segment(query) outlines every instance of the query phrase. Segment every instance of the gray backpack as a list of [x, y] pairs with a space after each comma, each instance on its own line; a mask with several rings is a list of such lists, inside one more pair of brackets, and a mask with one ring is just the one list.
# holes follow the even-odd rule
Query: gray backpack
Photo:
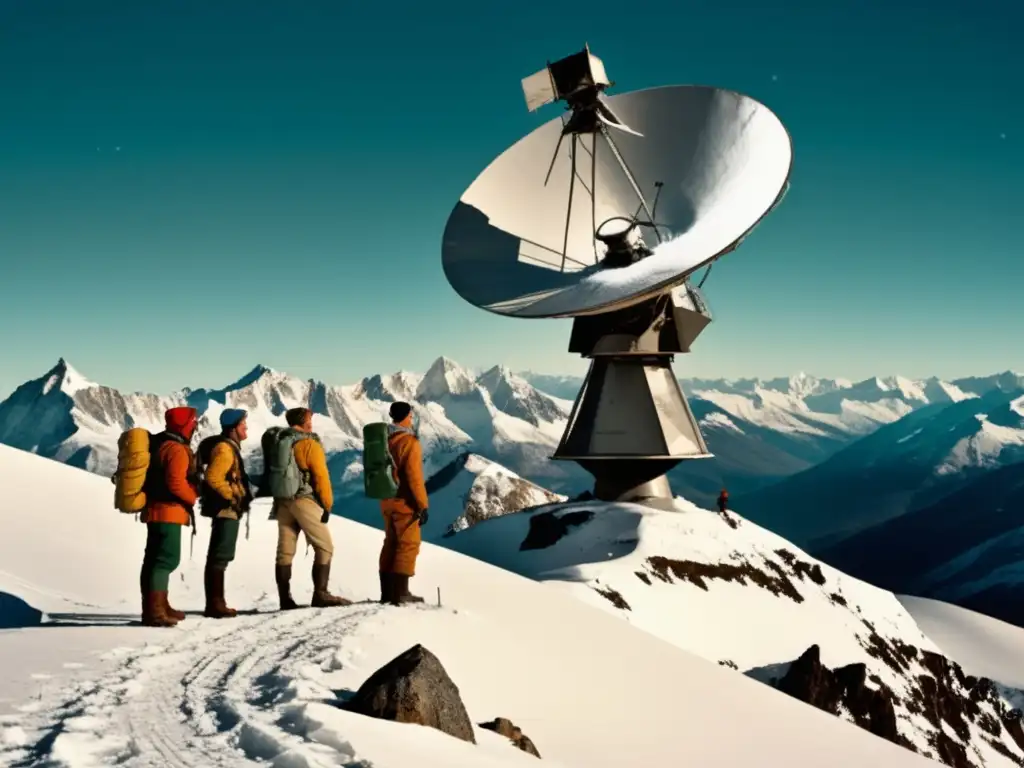
[[283, 427], [271, 427], [262, 435], [261, 442], [264, 462], [263, 493], [276, 499], [293, 499], [303, 496], [312, 496], [313, 492], [308, 473], [301, 471], [296, 462], [293, 450], [295, 443], [307, 439], [313, 439], [320, 443], [318, 435]]

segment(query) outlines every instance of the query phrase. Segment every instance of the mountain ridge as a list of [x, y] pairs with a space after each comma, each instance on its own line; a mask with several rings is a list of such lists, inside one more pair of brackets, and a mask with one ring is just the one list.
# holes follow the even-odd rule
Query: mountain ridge
[[[124, 393], [86, 378], [64, 358], [42, 376], [25, 383], [0, 404], [0, 442], [103, 474], [110, 474], [116, 462], [116, 437], [125, 427], [139, 426], [155, 431], [162, 429], [162, 410], [187, 403], [199, 410], [201, 436], [216, 431], [219, 412], [226, 407], [249, 408], [253, 434], [281, 421], [286, 408], [302, 405], [313, 409], [315, 428], [322, 433], [332, 474], [343, 497], [361, 491], [361, 427], [370, 421], [385, 420], [389, 403], [401, 399], [418, 403], [428, 474], [440, 469], [467, 449], [511, 468], [525, 479], [569, 494], [590, 487], [591, 477], [573, 463], [551, 461], [573, 401], [533, 383], [501, 364], [475, 372], [442, 355], [424, 372], [375, 373], [348, 384], [334, 385], [311, 378], [299, 378], [260, 363], [223, 387], [186, 387], [168, 394]], [[817, 465], [854, 440], [923, 406], [928, 386], [900, 377], [871, 379], [866, 387], [842, 380], [825, 380], [801, 373], [782, 380], [682, 381], [716, 459], [682, 463], [669, 477], [683, 495], [709, 505], [724, 484], [739, 494], [769, 485]], [[863, 392], [869, 392], [869, 401], [836, 401], [837, 394]], [[997, 374], [987, 379], [989, 388], [1011, 383], [1009, 374]], [[260, 468], [254, 440], [245, 446], [257, 472]], [[955, 383], [940, 387], [942, 393], [957, 392]]]
[[[841, 539], [929, 505], [949, 496], [990, 470], [1024, 460], [1024, 415], [1019, 410], [1024, 401], [1024, 388], [1006, 391], [995, 386], [983, 395], [951, 403], [926, 405], [846, 446], [821, 463], [789, 477], [776, 484], [738, 496], [733, 502], [742, 506], [750, 518], [817, 552], [835, 545]], [[819, 509], [829, 509], [829, 516], [819, 515]]]

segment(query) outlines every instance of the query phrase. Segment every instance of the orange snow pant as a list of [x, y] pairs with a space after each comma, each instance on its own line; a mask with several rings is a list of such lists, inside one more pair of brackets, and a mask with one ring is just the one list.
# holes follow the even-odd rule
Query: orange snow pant
[[381, 503], [381, 509], [385, 524], [385, 538], [379, 558], [379, 569], [381, 573], [393, 573], [410, 577], [415, 575], [415, 566], [421, 543], [421, 535], [420, 526], [411, 509], [400, 500], [386, 500]]

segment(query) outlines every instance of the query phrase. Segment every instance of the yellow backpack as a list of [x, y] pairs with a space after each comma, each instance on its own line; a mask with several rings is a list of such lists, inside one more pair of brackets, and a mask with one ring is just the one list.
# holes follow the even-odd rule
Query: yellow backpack
[[143, 490], [150, 462], [150, 448], [151, 434], [145, 429], [136, 427], [126, 430], [118, 439], [118, 457], [117, 468], [111, 479], [115, 486], [114, 507], [123, 513], [134, 514], [140, 512], [146, 505], [147, 499]]

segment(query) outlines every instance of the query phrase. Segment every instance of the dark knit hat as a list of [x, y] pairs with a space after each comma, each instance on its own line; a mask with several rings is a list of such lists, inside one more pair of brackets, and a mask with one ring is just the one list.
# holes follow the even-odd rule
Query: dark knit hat
[[389, 410], [389, 414], [392, 420], [396, 423], [403, 421], [412, 411], [412, 407], [409, 403], [400, 401], [392, 403]]
[[247, 415], [247, 411], [243, 409], [228, 408], [221, 412], [219, 419], [221, 428], [225, 430], [230, 429], [238, 425]]

